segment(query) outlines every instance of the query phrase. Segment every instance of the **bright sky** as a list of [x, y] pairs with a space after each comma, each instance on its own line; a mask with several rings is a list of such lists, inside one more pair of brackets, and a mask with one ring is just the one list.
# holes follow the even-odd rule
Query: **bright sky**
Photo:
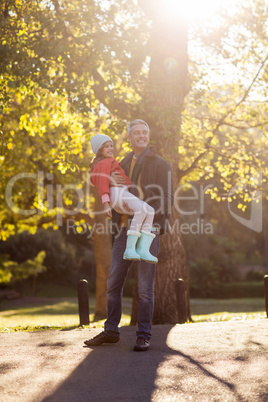
[[190, 21], [199, 21], [210, 18], [214, 16], [219, 12], [221, 8], [227, 8], [229, 12], [233, 10], [237, 0], [156, 0], [164, 4], [164, 12], [172, 18], [175, 18], [179, 16]]
[[[170, 18], [175, 18], [182, 17], [190, 21], [194, 20], [199, 21], [210, 18], [218, 13], [221, 8], [227, 9], [231, 14], [234, 9], [237, 2], [242, 0], [154, 0], [155, 8], [165, 14]], [[113, 0], [94, 0], [99, 2], [104, 9], [108, 9], [113, 2]]]

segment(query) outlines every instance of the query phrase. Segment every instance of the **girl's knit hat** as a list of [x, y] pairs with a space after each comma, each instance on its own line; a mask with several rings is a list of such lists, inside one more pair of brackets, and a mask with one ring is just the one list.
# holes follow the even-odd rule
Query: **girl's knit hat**
[[109, 136], [102, 134], [98, 133], [98, 134], [92, 137], [91, 138], [90, 140], [92, 149], [95, 155], [96, 155], [98, 151], [105, 142], [109, 141], [113, 142], [111, 138]]

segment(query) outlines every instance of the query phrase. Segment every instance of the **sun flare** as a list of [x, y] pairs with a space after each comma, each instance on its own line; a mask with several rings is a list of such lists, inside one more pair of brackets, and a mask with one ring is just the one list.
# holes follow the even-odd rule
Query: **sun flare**
[[190, 21], [193, 20], [198, 20], [205, 19], [209, 18], [218, 12], [222, 8], [231, 7], [235, 2], [235, 0], [181, 0], [161, 0], [164, 7], [164, 11], [170, 18], [175, 17], [182, 17], [182, 18]]

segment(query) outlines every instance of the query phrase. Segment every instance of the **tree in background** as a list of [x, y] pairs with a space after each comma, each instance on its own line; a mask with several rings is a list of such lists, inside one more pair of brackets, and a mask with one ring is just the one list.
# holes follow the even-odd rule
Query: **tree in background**
[[[79, 192], [65, 192], [65, 204], [51, 207], [51, 202], [57, 194], [58, 187], [76, 182], [85, 190], [88, 159], [86, 155], [89, 134], [100, 129], [112, 136], [121, 148], [120, 156], [129, 149], [124, 141], [126, 122], [138, 116], [148, 121], [156, 149], [171, 162], [174, 170], [175, 188], [189, 181], [216, 178], [218, 184], [210, 188], [211, 196], [219, 201], [224, 197], [229, 197], [230, 188], [239, 183], [242, 197], [240, 209], [245, 209], [244, 201], [249, 203], [262, 171], [264, 185], [267, 172], [265, 163], [267, 150], [263, 130], [266, 124], [267, 105], [263, 100], [265, 95], [263, 82], [267, 82], [265, 48], [267, 37], [264, 15], [266, 1], [243, 5], [239, 1], [233, 15], [222, 14], [220, 18], [201, 25], [190, 25], [187, 39], [187, 28], [178, 13], [166, 14], [167, 8], [162, 1], [116, 1], [99, 2], [91, 0], [72, 1], [65, 3], [54, 0], [46, 2], [7, 1], [1, 5], [1, 60], [0, 65], [3, 107], [2, 114], [2, 134], [1, 172], [3, 176], [3, 194], [10, 179], [23, 170], [35, 172], [40, 169], [51, 176], [46, 176], [47, 190], [42, 204], [31, 180], [16, 183], [15, 202], [24, 209], [34, 207], [36, 213], [28, 216], [13, 215], [5, 205], [5, 197], [1, 195], [1, 219], [6, 232], [26, 224], [33, 228], [54, 220], [59, 212], [65, 220], [73, 214], [76, 220], [94, 226], [92, 211], [85, 208], [76, 213], [75, 208], [79, 200]], [[176, 322], [174, 279], [180, 276], [188, 280], [184, 251], [179, 232], [172, 230], [161, 243], [156, 288], [155, 322]], [[230, 80], [230, 75], [224, 77], [218, 66], [227, 61], [238, 80]], [[178, 208], [173, 208], [171, 226], [178, 220]], [[107, 252], [107, 260], [98, 265], [98, 270], [106, 271], [109, 257]], [[102, 279], [100, 300], [104, 297], [105, 291]], [[217, 78], [212, 71], [212, 64], [220, 73]], [[22, 190], [26, 190], [27, 197], [22, 197]], [[259, 100], [254, 96], [261, 90]], [[96, 240], [96, 256], [99, 247]], [[190, 60], [188, 74], [188, 56]], [[243, 191], [248, 185], [248, 192]]]

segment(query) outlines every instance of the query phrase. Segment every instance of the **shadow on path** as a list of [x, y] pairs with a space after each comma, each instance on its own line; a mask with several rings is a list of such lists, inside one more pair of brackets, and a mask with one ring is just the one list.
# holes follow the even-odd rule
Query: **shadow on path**
[[[121, 338], [118, 344], [106, 344], [93, 348], [88, 348], [89, 354], [85, 359], [58, 388], [53, 394], [42, 401], [49, 402], [72, 402], [92, 401], [97, 402], [107, 401], [112, 402], [124, 401], [122, 402], [133, 401], [148, 402], [154, 400], [175, 401], [177, 396], [189, 398], [193, 397], [193, 400], [198, 400], [198, 395], [206, 396], [205, 400], [215, 400], [208, 397], [216, 395], [228, 395], [230, 400], [246, 400], [237, 392], [235, 384], [219, 377], [205, 367], [204, 353], [199, 360], [196, 352], [191, 355], [171, 348], [167, 345], [167, 337], [172, 327], [171, 325], [155, 327], [149, 352], [133, 352], [133, 347], [135, 340], [135, 327], [121, 327]], [[81, 348], [84, 342], [81, 338]], [[214, 394], [216, 389], [218, 393]]]

